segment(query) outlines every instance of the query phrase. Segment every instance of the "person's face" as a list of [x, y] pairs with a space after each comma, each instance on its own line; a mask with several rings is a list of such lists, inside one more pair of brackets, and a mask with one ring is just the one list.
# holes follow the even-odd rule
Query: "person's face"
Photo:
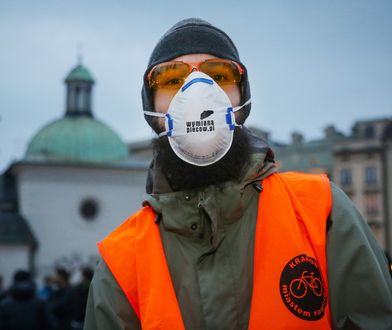
[[[159, 89], [154, 92], [153, 96], [154, 106], [156, 112], [166, 113], [168, 111], [169, 105], [171, 101], [175, 95], [177, 91], [167, 90], [159, 90]], [[233, 107], [239, 106], [241, 96], [240, 89], [238, 85], [227, 85], [221, 88], [225, 91], [229, 98]], [[188, 63], [201, 62], [210, 59], [215, 59], [219, 57], [207, 54], [188, 54], [173, 59], [173, 61], [182, 61]], [[164, 118], [159, 118], [161, 127], [164, 128]]]

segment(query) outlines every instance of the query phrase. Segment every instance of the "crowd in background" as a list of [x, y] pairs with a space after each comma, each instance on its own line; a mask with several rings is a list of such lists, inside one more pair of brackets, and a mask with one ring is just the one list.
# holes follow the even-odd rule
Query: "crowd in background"
[[81, 268], [81, 279], [76, 285], [70, 285], [70, 274], [65, 268], [56, 268], [53, 275], [45, 277], [43, 285], [38, 288], [30, 272], [23, 270], [19, 270], [14, 273], [13, 282], [9, 288], [3, 288], [0, 280], [0, 330], [70, 330], [83, 329], [85, 310], [90, 283], [93, 275], [93, 270], [88, 267]]

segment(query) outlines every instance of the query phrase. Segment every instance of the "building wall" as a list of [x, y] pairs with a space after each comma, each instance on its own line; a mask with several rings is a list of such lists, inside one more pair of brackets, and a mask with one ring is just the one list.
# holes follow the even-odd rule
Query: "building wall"
[[[77, 264], [89, 262], [94, 263], [98, 256], [96, 243], [103, 238], [126, 218], [141, 207], [144, 191], [146, 174], [144, 170], [137, 171], [133, 170], [98, 168], [52, 167], [24, 165], [19, 169], [18, 182], [18, 188], [20, 213], [25, 217], [38, 241], [39, 246], [36, 255], [36, 270], [39, 277], [51, 272], [55, 263], [59, 263], [70, 268]], [[84, 199], [93, 199], [97, 201], [99, 210], [96, 217], [92, 220], [85, 220], [80, 212], [80, 205]]]
[[0, 247], [0, 273], [3, 277], [5, 287], [8, 287], [12, 282], [13, 275], [16, 270], [23, 269], [25, 270], [28, 269], [29, 261], [29, 248], [26, 246], [3, 244]]
[[[349, 153], [351, 154], [336, 157], [334, 169], [334, 180], [346, 193], [354, 202], [359, 211], [368, 222], [381, 245], [385, 250], [385, 229], [383, 205], [383, 196], [382, 192], [383, 186], [382, 159], [380, 153], [374, 153], [370, 155], [365, 152], [363, 153]], [[366, 182], [366, 168], [374, 168], [376, 175], [376, 181], [373, 185]], [[345, 182], [343, 171], [351, 171], [351, 183]]]

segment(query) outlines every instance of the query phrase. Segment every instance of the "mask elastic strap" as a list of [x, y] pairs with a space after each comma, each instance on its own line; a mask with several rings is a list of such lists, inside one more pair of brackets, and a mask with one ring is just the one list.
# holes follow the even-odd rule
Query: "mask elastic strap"
[[144, 111], [145, 116], [146, 115], [158, 117], [164, 118], [167, 115], [164, 113], [156, 112], [148, 111]]
[[251, 103], [251, 99], [248, 99], [245, 103], [239, 106], [233, 108], [233, 112], [235, 112], [241, 109], [247, 105]]
[[234, 113], [247, 105], [251, 103], [251, 99], [248, 99], [245, 103], [239, 106], [233, 108], [229, 108], [228, 111], [228, 113], [226, 115], [226, 123], [230, 125], [229, 126], [230, 130], [234, 130], [235, 127], [242, 127], [242, 125], [237, 124], [235, 121]]
[[144, 111], [144, 114], [157, 117], [164, 118], [166, 119], [166, 123], [168, 126], [169, 131], [165, 131], [158, 134], [158, 137], [161, 137], [167, 135], [167, 136], [171, 136], [172, 135], [173, 125], [173, 121], [169, 113], [163, 113], [147, 111]]

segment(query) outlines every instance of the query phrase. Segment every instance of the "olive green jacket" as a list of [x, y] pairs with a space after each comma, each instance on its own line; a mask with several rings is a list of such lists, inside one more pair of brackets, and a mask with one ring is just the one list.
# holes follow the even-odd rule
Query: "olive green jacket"
[[[263, 179], [275, 171], [269, 149], [258, 141], [254, 141], [254, 152], [251, 164], [240, 182], [230, 182], [196, 191], [181, 191], [173, 192], [156, 164], [150, 177], [153, 183], [152, 192], [146, 200], [159, 216], [159, 228], [171, 277], [186, 329], [247, 329], [249, 321], [253, 279], [253, 248], [259, 196]], [[386, 259], [366, 223], [347, 196], [332, 183], [333, 207], [328, 223], [327, 240], [327, 260], [330, 304], [334, 329], [392, 329], [392, 283]], [[102, 259], [97, 268], [90, 288], [85, 325], [86, 330], [140, 329], [140, 323], [126, 298]]]

